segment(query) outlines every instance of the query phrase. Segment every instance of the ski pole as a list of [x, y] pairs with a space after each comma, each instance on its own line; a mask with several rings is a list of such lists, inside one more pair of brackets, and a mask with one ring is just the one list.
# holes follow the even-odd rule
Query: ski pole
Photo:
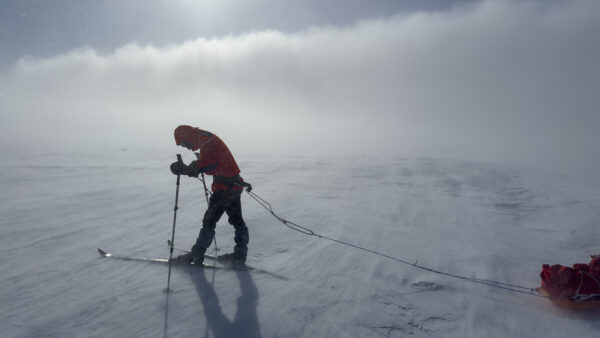
[[[203, 184], [205, 194], [207, 205], [207, 207], [210, 207], [209, 199], [208, 194], [209, 194], [208, 191], [205, 181], [205, 177], [203, 172], [201, 172], [201, 180]], [[217, 245], [216, 236], [216, 234], [213, 238], [214, 243], [215, 247], [215, 252], [217, 252], [219, 250]]]
[[201, 180], [203, 184], [205, 194], [207, 205], [207, 206], [209, 205], [208, 190], [205, 181], [205, 177], [203, 172], [201, 172]]
[[[180, 181], [180, 174], [177, 174], [176, 191], [175, 202], [174, 213], [172, 233], [169, 261], [168, 278], [167, 288], [166, 290], [168, 293], [170, 286], [170, 279], [171, 273], [172, 259], [174, 247], [174, 238], [176, 223], [176, 218], [178, 207], [178, 200]], [[177, 160], [179, 164], [183, 164], [182, 159], [180, 154], [177, 154]]]

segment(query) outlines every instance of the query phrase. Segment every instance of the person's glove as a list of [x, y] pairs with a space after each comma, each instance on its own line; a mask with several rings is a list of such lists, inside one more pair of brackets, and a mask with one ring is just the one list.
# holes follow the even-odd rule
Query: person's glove
[[243, 185], [246, 189], [247, 192], [251, 192], [252, 190], [252, 185], [250, 183], [246, 182], [244, 182]]
[[191, 177], [195, 177], [197, 178], [200, 173], [200, 170], [197, 165], [197, 160], [193, 161], [187, 167], [186, 172], [185, 174]]
[[184, 163], [180, 162], [174, 162], [170, 165], [170, 169], [171, 171], [174, 175], [178, 175], [185, 174], [187, 167]]
[[188, 166], [181, 162], [175, 162], [171, 164], [170, 168], [171, 172], [175, 175], [187, 175], [191, 177], [198, 177], [199, 171], [196, 166], [194, 161]]

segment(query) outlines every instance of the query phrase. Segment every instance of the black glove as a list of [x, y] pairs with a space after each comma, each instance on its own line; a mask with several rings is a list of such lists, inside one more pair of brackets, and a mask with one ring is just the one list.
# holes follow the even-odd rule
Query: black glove
[[174, 175], [178, 175], [185, 174], [186, 169], [187, 171], [187, 166], [181, 162], [174, 162], [170, 165], [170, 169], [171, 171]]
[[183, 163], [179, 162], [175, 162], [171, 164], [170, 168], [171, 172], [175, 175], [187, 175], [191, 177], [198, 177], [199, 171], [196, 166], [194, 161], [188, 166]]
[[251, 192], [252, 190], [252, 185], [250, 183], [246, 182], [244, 182], [243, 185], [246, 189], [247, 192]]
[[187, 170], [186, 175], [190, 176], [191, 177], [195, 177], [197, 178], [201, 171], [198, 167], [197, 165], [197, 161], [195, 160], [190, 163], [188, 167], [187, 165]]

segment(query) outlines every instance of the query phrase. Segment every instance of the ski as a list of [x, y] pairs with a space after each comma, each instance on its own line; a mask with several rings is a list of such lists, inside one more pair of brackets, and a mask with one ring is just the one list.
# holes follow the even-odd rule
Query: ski
[[[117, 255], [112, 254], [105, 251], [99, 248], [98, 247], [98, 251], [101, 256], [107, 258], [113, 258], [122, 260], [137, 261], [147, 262], [160, 263], [169, 263], [169, 259], [155, 258], [148, 258], [136, 257]], [[233, 270], [232, 268], [222, 265], [211, 265], [203, 264], [202, 268], [217, 269], [222, 269]], [[194, 266], [193, 262], [189, 264], [184, 264], [172, 262], [176, 265], [187, 265]]]
[[[279, 279], [285, 280], [289, 280], [288, 278], [274, 273], [269, 271], [260, 269], [247, 265], [234, 265], [230, 262], [220, 259], [222, 257], [210, 254], [205, 254], [204, 257], [215, 261], [219, 263], [228, 268], [235, 270], [247, 271], [265, 274]], [[173, 247], [173, 248], [188, 254], [190, 250]], [[171, 248], [172, 244], [171, 240], [167, 240], [167, 245]]]

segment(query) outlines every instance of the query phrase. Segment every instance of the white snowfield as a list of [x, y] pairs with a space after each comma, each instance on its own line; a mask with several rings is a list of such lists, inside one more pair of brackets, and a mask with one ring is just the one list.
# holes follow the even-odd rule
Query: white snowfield
[[[432, 273], [286, 228], [245, 193], [242, 198], [244, 216], [250, 231], [248, 264], [289, 278], [285, 280], [258, 273], [173, 267], [170, 293], [166, 292], [168, 264], [116, 260], [99, 257], [97, 247], [116, 254], [165, 259], [170, 254], [166, 242], [171, 237], [176, 180], [168, 168], [176, 153], [153, 151], [87, 151], [23, 152], [3, 147], [1, 156], [0, 197], [0, 336], [9, 337], [439, 337], [599, 337], [600, 329], [599, 313], [572, 313], [556, 308], [546, 299], [502, 290]], [[539, 271], [544, 263], [569, 265], [589, 261], [588, 255], [600, 253], [600, 178], [596, 175], [569, 175], [502, 165], [450, 160], [368, 157], [340, 158], [237, 155], [243, 177], [254, 185], [254, 192], [272, 204], [277, 214], [321, 234], [438, 270], [474, 278], [490, 279], [534, 288], [540, 285]], [[182, 176], [175, 240], [176, 247], [190, 248], [198, 234], [206, 204], [201, 181]], [[232, 250], [233, 230], [224, 215], [217, 228], [217, 242], [223, 254]], [[194, 155], [181, 149], [187, 163]]]

